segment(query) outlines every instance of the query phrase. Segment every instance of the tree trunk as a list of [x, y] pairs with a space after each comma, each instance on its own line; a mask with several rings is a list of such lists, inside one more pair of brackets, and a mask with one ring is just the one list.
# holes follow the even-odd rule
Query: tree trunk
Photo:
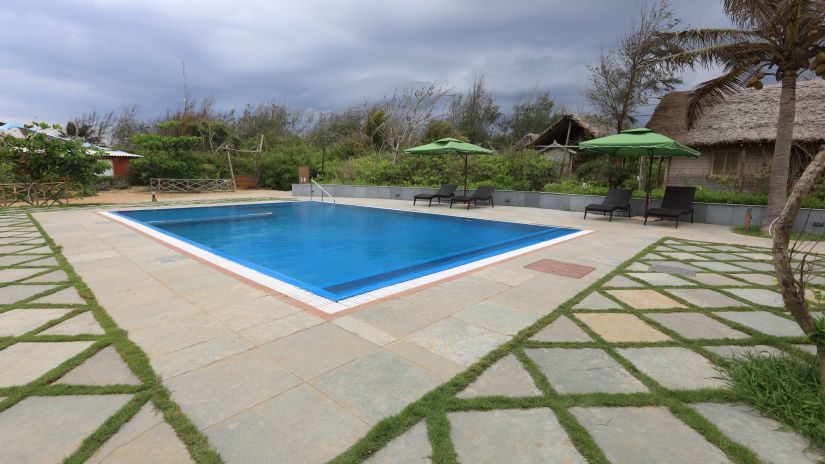
[[782, 82], [775, 146], [771, 166], [771, 174], [769, 185], [768, 205], [761, 224], [766, 227], [778, 217], [786, 203], [788, 190], [788, 181], [791, 151], [795, 118], [796, 86], [797, 80], [796, 71], [786, 70]]
[[[801, 206], [802, 201], [806, 198], [815, 182], [825, 169], [825, 147], [824, 145], [806, 169], [799, 180], [794, 186], [788, 199], [773, 229], [773, 256], [774, 266], [785, 306], [805, 333], [812, 334], [817, 331], [817, 326], [807, 306], [804, 281], [800, 274], [799, 281], [795, 280], [791, 264], [791, 258], [789, 248], [792, 226]], [[825, 346], [818, 341], [817, 356], [820, 368], [820, 376], [823, 392], [825, 392]]]

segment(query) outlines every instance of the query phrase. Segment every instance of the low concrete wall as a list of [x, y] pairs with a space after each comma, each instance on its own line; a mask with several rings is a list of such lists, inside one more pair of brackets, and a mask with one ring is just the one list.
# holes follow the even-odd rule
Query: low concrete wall
[[[499, 205], [583, 212], [587, 204], [600, 203], [604, 197], [595, 195], [563, 194], [559, 193], [514, 191], [501, 190], [494, 193], [494, 202]], [[760, 223], [766, 207], [761, 205], [750, 205], [707, 203], [694, 203], [694, 222], [724, 225], [743, 225], [746, 210], [750, 207], [754, 225]], [[361, 186], [351, 185], [321, 184], [333, 197], [350, 198], [368, 198], [406, 200], [411, 201], [416, 193], [434, 193], [437, 189], [413, 187]], [[807, 232], [822, 233], [825, 220], [825, 210], [814, 209], [808, 218], [808, 210], [801, 211], [794, 225], [795, 230], [800, 230], [804, 227]], [[310, 196], [312, 184], [292, 184], [292, 191], [294, 196]], [[644, 211], [644, 199], [633, 199], [631, 205], [631, 215], [642, 215]], [[314, 186], [313, 195], [320, 196], [320, 190]], [[660, 202], [654, 199], [651, 204], [657, 207]]]

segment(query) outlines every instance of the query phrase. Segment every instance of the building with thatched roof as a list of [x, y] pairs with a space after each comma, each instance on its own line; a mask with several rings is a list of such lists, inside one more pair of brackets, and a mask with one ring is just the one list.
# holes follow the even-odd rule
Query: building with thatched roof
[[[690, 91], [673, 91], [662, 98], [647, 125], [650, 129], [668, 136], [700, 151], [702, 155], [698, 158], [672, 158], [667, 167], [667, 182], [671, 185], [696, 185], [719, 189], [734, 188], [752, 188], [768, 175], [775, 140], [781, 85], [773, 84], [765, 86], [762, 90], [742, 89], [706, 111], [693, 126], [689, 127], [687, 117]], [[798, 82], [794, 139], [795, 146], [792, 153], [792, 170], [797, 174], [804, 166], [809, 153], [813, 153], [819, 145], [825, 143], [825, 80], [813, 80]]]
[[581, 142], [616, 133], [615, 127], [605, 123], [580, 115], [571, 113], [564, 115], [556, 122], [539, 134], [527, 134], [531, 137], [525, 136], [525, 147], [533, 149], [545, 154], [547, 158], [562, 163], [568, 172], [574, 168], [573, 163], [575, 159], [573, 155], [578, 151], [578, 144]]

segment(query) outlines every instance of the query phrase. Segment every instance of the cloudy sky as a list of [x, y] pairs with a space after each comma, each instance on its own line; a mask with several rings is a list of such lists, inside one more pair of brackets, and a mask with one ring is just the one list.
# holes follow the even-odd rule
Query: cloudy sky
[[[181, 105], [182, 91], [181, 62], [186, 62], [188, 88], [193, 99], [211, 96], [222, 110], [272, 100], [290, 105], [325, 110], [338, 109], [391, 93], [395, 88], [435, 81], [460, 90], [467, 87], [475, 75], [484, 73], [490, 88], [504, 107], [518, 94], [535, 87], [549, 90], [556, 101], [575, 111], [587, 108], [581, 93], [587, 78], [586, 64], [596, 59], [601, 48], [612, 48], [618, 35], [627, 28], [643, 0], [417, 0], [408, 2], [380, 0], [237, 0], [229, 1], [207, 0], [4, 0], [0, 14], [0, 121], [27, 122], [33, 120], [65, 123], [68, 118], [90, 110], [104, 111], [138, 103], [142, 116], [154, 116]], [[719, 0], [673, 0], [674, 8], [686, 26], [715, 26], [725, 24]], [[685, 75], [687, 86], [696, 83], [703, 75]]]

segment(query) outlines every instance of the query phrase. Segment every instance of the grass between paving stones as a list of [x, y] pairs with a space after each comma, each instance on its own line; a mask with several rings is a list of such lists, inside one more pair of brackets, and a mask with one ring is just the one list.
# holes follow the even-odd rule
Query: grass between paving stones
[[[778, 337], [765, 334], [715, 315], [715, 310], [744, 311], [762, 310], [790, 319], [789, 315], [776, 308], [759, 307], [727, 291], [732, 288], [771, 288], [748, 283], [744, 286], [711, 286], [685, 276], [679, 276], [696, 285], [681, 288], [712, 290], [749, 305], [743, 308], [700, 308], [660, 287], [654, 286], [628, 275], [628, 268], [635, 263], [649, 263], [644, 257], [667, 243], [704, 246], [730, 244], [693, 241], [666, 237], [651, 245], [529, 327], [521, 331], [509, 341], [486, 355], [476, 363], [394, 415], [381, 421], [353, 446], [330, 462], [334, 464], [361, 463], [422, 420], [426, 422], [433, 460], [437, 464], [451, 464], [459, 462], [450, 435], [450, 424], [446, 414], [456, 411], [476, 411], [546, 407], [552, 410], [575, 447], [591, 463], [607, 463], [607, 459], [585, 428], [581, 426], [570, 411], [572, 407], [625, 406], [662, 406], [721, 450], [734, 463], [756, 463], [761, 462], [751, 450], [733, 441], [689, 405], [704, 402], [732, 403], [750, 400], [761, 411], [816, 441], [816, 437], [804, 428], [815, 423], [809, 411], [807, 422], [792, 420], [772, 412], [769, 406], [780, 407], [780, 402], [755, 401], [756, 396], [738, 387], [722, 389], [670, 390], [643, 373], [618, 353], [617, 348], [634, 347], [681, 347], [689, 349], [712, 361], [718, 367], [720, 378], [727, 378], [729, 368], [733, 374], [744, 372], [736, 360], [723, 357], [703, 347], [715, 345], [770, 345], [788, 352], [790, 356], [771, 358], [775, 366], [794, 366], [812, 362], [814, 358], [794, 345], [805, 341], [803, 337]], [[524, 351], [539, 348], [599, 348], [645, 385], [649, 392], [617, 394], [601, 393], [577, 394], [561, 394], [555, 390], [538, 366]], [[527, 371], [542, 394], [538, 396], [516, 398], [499, 396], [462, 399], [454, 396], [471, 384], [486, 370], [509, 354], [513, 354]], [[619, 305], [619, 309], [601, 310], [572, 309], [588, 295], [603, 288], [606, 282], [620, 274], [640, 284], [636, 289], [653, 289], [683, 304], [685, 308], [637, 310], [606, 292], [598, 292]], [[581, 320], [574, 316], [579, 313], [625, 313], [634, 315], [672, 339], [667, 341], [651, 342], [608, 342]], [[748, 335], [746, 339], [688, 339], [648, 317], [647, 313], [673, 313], [698, 312]], [[543, 342], [529, 339], [560, 317], [568, 317], [592, 338], [593, 342]], [[737, 245], [744, 252], [765, 252], [762, 248]], [[699, 270], [723, 275], [747, 283], [731, 273]], [[792, 395], [800, 386], [788, 385], [785, 394]], [[699, 260], [667, 260], [699, 265]], [[743, 268], [742, 273], [768, 273]], [[802, 401], [811, 401], [809, 396], [802, 395]], [[706, 253], [723, 253], [710, 248]], [[701, 257], [701, 252], [687, 252]], [[743, 257], [740, 261], [753, 261]]]
[[[216, 464], [223, 462], [220, 456], [210, 447], [206, 438], [182, 412], [151, 367], [148, 358], [138, 346], [128, 339], [126, 332], [119, 328], [111, 318], [97, 302], [93, 294], [62, 255], [60, 249], [31, 215], [24, 216], [39, 232], [53, 253], [49, 255], [38, 255], [36, 259], [54, 255], [58, 265], [46, 267], [39, 275], [61, 268], [68, 276], [68, 285], [62, 285], [11, 305], [0, 305], [0, 313], [20, 308], [73, 308], [65, 316], [46, 323], [27, 333], [16, 337], [0, 337], [0, 351], [18, 342], [45, 342], [90, 341], [94, 344], [26, 385], [0, 388], [0, 396], [8, 397], [0, 403], [0, 414], [30, 396], [128, 394], [134, 394], [132, 399], [94, 431], [73, 454], [65, 458], [64, 463], [81, 463], [86, 460], [140, 410], [149, 400], [160, 411], [189, 451], [190, 455], [197, 463]], [[104, 348], [112, 345], [140, 381], [141, 385], [123, 385], [91, 386], [58, 384], [54, 382]], [[105, 331], [105, 335], [47, 336], [37, 334], [86, 311], [90, 311], [96, 320]], [[38, 299], [69, 287], [74, 287], [86, 303], [77, 305], [32, 303]]]
[[739, 397], [744, 398], [759, 410], [779, 419], [810, 439], [815, 446], [825, 447], [825, 395], [819, 393], [821, 387], [816, 363], [800, 358], [787, 359], [772, 357], [746, 356], [732, 361], [728, 369], [733, 389]]

